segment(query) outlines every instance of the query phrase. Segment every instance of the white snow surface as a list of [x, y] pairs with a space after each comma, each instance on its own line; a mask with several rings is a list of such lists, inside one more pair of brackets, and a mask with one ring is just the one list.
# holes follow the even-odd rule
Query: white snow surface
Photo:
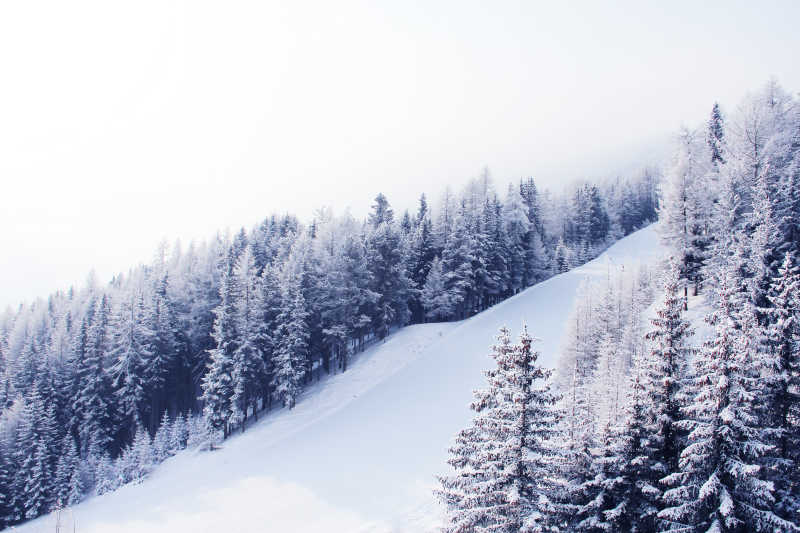
[[[356, 357], [348, 371], [326, 378], [306, 389], [294, 410], [279, 409], [223, 443], [221, 450], [210, 452], [187, 450], [161, 464], [141, 485], [128, 485], [112, 493], [90, 499], [61, 513], [62, 531], [82, 533], [341, 532], [422, 532], [437, 529], [442, 513], [431, 492], [436, 485], [436, 474], [446, 471], [447, 448], [456, 432], [467, 425], [472, 415], [468, 408], [474, 389], [484, 386], [483, 371], [493, 363], [487, 354], [500, 325], [509, 325], [515, 338], [524, 321], [538, 341], [542, 364], [553, 368], [578, 286], [583, 278], [605, 276], [609, 265], [651, 264], [665, 255], [653, 225], [618, 242], [592, 262], [539, 284], [465, 321], [407, 326]], [[21, 532], [54, 532], [55, 515], [49, 515], [15, 528]]]

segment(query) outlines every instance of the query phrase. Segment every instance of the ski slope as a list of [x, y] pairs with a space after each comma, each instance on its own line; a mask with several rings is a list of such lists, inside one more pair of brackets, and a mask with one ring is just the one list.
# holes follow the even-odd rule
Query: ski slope
[[[177, 532], [421, 532], [437, 528], [441, 512], [431, 494], [436, 474], [445, 470], [446, 451], [453, 435], [469, 422], [472, 389], [484, 386], [482, 371], [491, 364], [488, 348], [501, 325], [508, 325], [516, 337], [524, 320], [532, 334], [542, 340], [537, 344], [543, 365], [553, 367], [578, 285], [584, 278], [605, 276], [609, 264], [626, 266], [654, 262], [664, 254], [653, 225], [616, 243], [596, 260], [535, 286], [463, 322], [418, 325], [404, 328], [357, 357], [349, 370], [309, 387], [293, 411], [275, 411], [244, 432], [224, 442], [221, 450], [212, 452], [184, 451], [160, 465], [144, 483], [91, 499], [61, 514], [62, 530], [80, 533]], [[51, 514], [16, 528], [21, 532], [54, 532], [55, 517]]]

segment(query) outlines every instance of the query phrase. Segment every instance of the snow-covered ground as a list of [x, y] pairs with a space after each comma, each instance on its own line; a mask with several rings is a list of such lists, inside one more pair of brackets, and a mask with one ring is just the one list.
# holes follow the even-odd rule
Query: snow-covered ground
[[[597, 259], [570, 272], [555, 277], [463, 322], [419, 325], [404, 328], [357, 357], [348, 372], [331, 377], [307, 389], [294, 411], [276, 410], [242, 434], [225, 441], [221, 450], [213, 452], [186, 451], [160, 465], [144, 483], [91, 499], [62, 514], [63, 531], [82, 533], [178, 532], [420, 532], [435, 529], [441, 513], [431, 494], [436, 473], [444, 471], [447, 449], [453, 435], [469, 421], [472, 389], [483, 386], [483, 371], [491, 362], [488, 348], [501, 325], [508, 325], [515, 336], [524, 320], [532, 334], [542, 340], [537, 345], [543, 364], [553, 367], [580, 280], [605, 275], [609, 264], [616, 266], [655, 262], [663, 254], [653, 225], [618, 242]], [[55, 517], [50, 515], [16, 528], [21, 532], [54, 532]]]

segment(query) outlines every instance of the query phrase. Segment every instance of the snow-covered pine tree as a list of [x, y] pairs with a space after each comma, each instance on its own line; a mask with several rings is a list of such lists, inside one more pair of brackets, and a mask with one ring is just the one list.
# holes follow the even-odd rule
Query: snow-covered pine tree
[[0, 528], [4, 528], [11, 523], [10, 514], [12, 499], [12, 483], [13, 479], [9, 467], [11, 462], [9, 457], [10, 453], [3, 438], [0, 442]]
[[178, 448], [173, 447], [172, 439], [173, 429], [173, 425], [170, 421], [168, 411], [165, 410], [161, 418], [158, 429], [153, 439], [153, 457], [156, 464], [161, 462], [173, 455]]
[[645, 482], [655, 487], [658, 479], [677, 471], [684, 437], [676, 424], [683, 418], [681, 411], [685, 397], [682, 384], [687, 377], [687, 365], [695, 351], [690, 342], [693, 331], [689, 322], [684, 316], [684, 302], [680, 294], [681, 284], [680, 280], [681, 264], [673, 257], [669, 262], [664, 282], [664, 301], [656, 308], [656, 316], [651, 319], [652, 329], [645, 335], [650, 344], [650, 352], [643, 357], [641, 383], [643, 389], [647, 424], [646, 428], [650, 433], [649, 475]]
[[171, 430], [169, 438], [169, 447], [171, 450], [178, 451], [186, 448], [189, 437], [189, 429], [187, 419], [187, 415], [179, 413], [171, 425]]
[[130, 437], [136, 424], [147, 424], [149, 404], [146, 377], [147, 368], [155, 353], [155, 333], [149, 321], [143, 293], [139, 291], [122, 300], [112, 322], [113, 339], [110, 355], [115, 364], [111, 369], [122, 415], [125, 419], [125, 427]]
[[[414, 219], [414, 227], [412, 228], [411, 243], [413, 262], [408, 270], [409, 277], [417, 291], [422, 288], [426, 280], [436, 253], [434, 242], [433, 228], [426, 197], [423, 193], [420, 198], [418, 211]], [[421, 303], [421, 295], [417, 294], [412, 305], [412, 320], [419, 323], [425, 320], [425, 310]]]
[[756, 415], [756, 405], [763, 399], [758, 378], [753, 371], [753, 362], [759, 358], [747, 322], [747, 307], [739, 311], [743, 304], [741, 280], [732, 266], [720, 273], [718, 306], [707, 320], [715, 329], [714, 338], [706, 343], [693, 362], [694, 399], [683, 409], [687, 417], [678, 424], [688, 430], [687, 444], [681, 453], [679, 470], [668, 475], [663, 481], [671, 488], [664, 493], [664, 502], [670, 506], [658, 512], [663, 528], [674, 531], [709, 531], [730, 532], [797, 531], [796, 525], [781, 518], [774, 512], [775, 498], [773, 484], [767, 478], [768, 474], [759, 463], [774, 450], [768, 438], [772, 428], [764, 427]]
[[495, 303], [508, 293], [510, 284], [510, 279], [508, 259], [508, 243], [507, 236], [503, 228], [501, 213], [502, 207], [495, 193], [485, 201], [482, 224], [484, 231], [484, 252], [486, 273], [485, 292], [484, 298], [487, 306]]
[[[113, 442], [116, 427], [113, 391], [111, 380], [104, 362], [104, 357], [109, 347], [109, 339], [110, 303], [104, 295], [92, 305], [91, 319], [88, 324], [82, 324], [80, 334], [83, 357], [78, 360], [77, 373], [77, 393], [73, 406], [78, 422], [75, 427], [80, 437], [80, 452], [83, 457], [87, 456], [93, 448], [98, 452], [108, 451]], [[85, 344], [82, 340], [85, 331]]]
[[725, 164], [725, 160], [724, 153], [725, 149], [724, 130], [724, 122], [719, 105], [716, 101], [712, 107], [712, 111], [708, 122], [707, 131], [707, 142], [710, 152], [711, 162], [714, 166]]
[[551, 465], [555, 451], [550, 443], [559, 417], [554, 405], [557, 399], [549, 385], [550, 372], [535, 364], [539, 354], [531, 349], [532, 340], [524, 327], [518, 345], [512, 345], [508, 329], [502, 327], [491, 355], [498, 366], [486, 372], [489, 388], [475, 391], [475, 399], [470, 407], [477, 413], [470, 426], [459, 433], [450, 451], [451, 456], [448, 462], [456, 473], [440, 478], [441, 488], [435, 492], [448, 509], [448, 522], [443, 530], [448, 532], [485, 531], [510, 532], [546, 530], [552, 514], [550, 499], [552, 488]]
[[62, 444], [62, 453], [58, 461], [55, 473], [55, 481], [54, 485], [56, 502], [61, 508], [79, 502], [84, 490], [80, 473], [80, 461], [74, 439], [69, 435], [64, 437]]
[[707, 147], [698, 141], [697, 132], [685, 129], [681, 132], [679, 146], [674, 160], [665, 177], [661, 203], [659, 207], [659, 225], [663, 240], [672, 249], [681, 265], [681, 275], [686, 281], [684, 288], [684, 297], [688, 299], [688, 285], [693, 284], [696, 293], [701, 281], [701, 270], [705, 260], [709, 226], [708, 219], [711, 206], [709, 200], [709, 184], [703, 178], [706, 172], [702, 153]]
[[125, 449], [118, 460], [120, 464], [120, 472], [124, 483], [132, 483], [137, 484], [142, 482], [151, 471], [154, 463], [153, 449], [150, 436], [146, 429], [140, 425], [137, 425], [133, 440], [130, 446]]
[[95, 459], [94, 477], [95, 483], [94, 490], [96, 495], [101, 495], [117, 489], [122, 484], [122, 480], [116, 464], [111, 459], [107, 453], [103, 453]]
[[48, 510], [48, 502], [51, 496], [50, 489], [51, 474], [48, 458], [47, 446], [43, 438], [37, 438], [27, 457], [23, 462], [24, 471], [26, 476], [22, 490], [24, 518], [29, 519], [35, 518]]
[[217, 346], [209, 351], [210, 359], [206, 373], [202, 381], [202, 396], [204, 417], [210, 429], [217, 432], [222, 432], [223, 438], [227, 438], [231, 428], [231, 418], [233, 411], [232, 399], [234, 394], [234, 385], [232, 380], [233, 368], [233, 353], [237, 345], [237, 333], [235, 327], [235, 294], [232, 278], [227, 272], [223, 272], [219, 289], [221, 303], [214, 311], [215, 315], [213, 336]]
[[[371, 276], [367, 259], [367, 254], [363, 238], [354, 234], [346, 235], [341, 257], [343, 283], [340, 294], [341, 300], [338, 304], [342, 306], [340, 314], [341, 324], [344, 330], [344, 343], [340, 337], [339, 355], [341, 370], [346, 370], [351, 352], [361, 348], [371, 322], [370, 315], [374, 310], [379, 298], [378, 294], [369, 289], [371, 282]], [[347, 340], [352, 340], [355, 346], [352, 351], [347, 345]]]
[[563, 237], [560, 237], [553, 253], [553, 261], [555, 273], [564, 273], [574, 267], [574, 255], [564, 242]]
[[371, 290], [378, 295], [377, 309], [372, 318], [372, 329], [379, 338], [385, 338], [393, 326], [406, 324], [410, 316], [408, 304], [410, 281], [405, 270], [399, 233], [394, 226], [393, 213], [385, 196], [379, 193], [369, 217], [370, 228], [367, 240], [367, 246], [371, 279]]
[[476, 244], [469, 230], [466, 211], [463, 205], [455, 218], [449, 239], [442, 252], [441, 260], [446, 292], [455, 318], [465, 318], [470, 315], [473, 309], [475, 294], [475, 275], [473, 266]]
[[37, 384], [34, 384], [28, 395], [25, 397], [17, 431], [15, 456], [16, 470], [12, 481], [13, 497], [11, 521], [34, 518], [47, 511], [52, 494], [52, 474], [45, 429], [43, 425], [45, 418], [45, 409]]
[[645, 354], [637, 354], [633, 361], [633, 366], [629, 375], [628, 396], [624, 411], [624, 419], [605, 447], [603, 456], [599, 461], [605, 477], [611, 481], [605, 487], [605, 499], [599, 515], [610, 530], [637, 533], [656, 531], [656, 515], [661, 491], [658, 487], [658, 480], [663, 473], [654, 457], [659, 451], [651, 438], [649, 420], [651, 407], [649, 394], [653, 386], [648, 374], [652, 370]]
[[147, 393], [150, 404], [147, 409], [149, 413], [148, 428], [151, 432], [157, 430], [160, 413], [167, 408], [170, 388], [174, 390], [179, 382], [179, 368], [185, 361], [178, 355], [183, 345], [179, 338], [177, 323], [169, 289], [170, 281], [164, 258], [161, 256], [156, 263], [155, 273], [146, 294], [144, 322], [149, 325], [152, 331], [152, 355], [148, 363], [145, 378]]
[[274, 375], [273, 388], [285, 406], [291, 409], [295, 406], [296, 400], [302, 388], [302, 381], [305, 371], [306, 353], [308, 349], [309, 335], [307, 322], [308, 314], [298, 280], [290, 277], [284, 280], [284, 286], [282, 290], [282, 307], [277, 319], [277, 328], [276, 335], [278, 342], [274, 356]]
[[451, 293], [447, 289], [445, 276], [443, 270], [441, 258], [436, 257], [433, 261], [421, 292], [421, 300], [422, 304], [425, 309], [425, 316], [436, 321], [446, 320], [450, 318], [454, 315], [454, 310]]
[[800, 467], [800, 323], [800, 275], [791, 255], [788, 251], [776, 277], [770, 286], [766, 296], [770, 306], [766, 311], [767, 325], [764, 334], [765, 348], [768, 365], [763, 371], [764, 384], [768, 389], [765, 402], [759, 406], [769, 426], [778, 429], [772, 444], [776, 445], [777, 459], [771, 469], [776, 489], [776, 510], [784, 519], [800, 521], [800, 477], [797, 472]]
[[527, 237], [530, 227], [527, 209], [520, 194], [519, 188], [510, 183], [502, 210], [502, 222], [508, 242], [510, 281], [510, 288], [513, 295], [525, 288], [527, 259]]
[[257, 402], [262, 384], [266, 378], [265, 355], [262, 351], [266, 333], [263, 327], [263, 303], [261, 299], [263, 295], [260, 285], [260, 281], [250, 249], [246, 248], [240, 255], [232, 273], [232, 282], [235, 286], [235, 295], [234, 310], [236, 323], [235, 327], [238, 337], [235, 349], [232, 354], [233, 363], [232, 370], [233, 395], [231, 401], [233, 412], [231, 416], [232, 423], [241, 425], [243, 432], [249, 411], [252, 406], [253, 414], [257, 413]]

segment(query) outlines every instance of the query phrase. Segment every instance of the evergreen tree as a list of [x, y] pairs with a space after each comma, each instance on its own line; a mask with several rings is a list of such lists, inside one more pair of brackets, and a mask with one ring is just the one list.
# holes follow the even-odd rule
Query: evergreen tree
[[682, 384], [686, 374], [686, 364], [694, 351], [688, 343], [693, 330], [683, 315], [683, 302], [679, 293], [679, 263], [671, 258], [664, 284], [664, 299], [651, 320], [652, 329], [646, 336], [652, 349], [634, 356], [632, 370], [629, 377], [628, 400], [622, 425], [614, 428], [603, 444], [598, 463], [600, 474], [593, 484], [602, 496], [593, 515], [596, 524], [604, 524], [607, 530], [644, 532], [657, 530], [658, 523], [656, 515], [663, 508], [661, 479], [677, 470], [684, 437], [678, 427], [682, 417], [680, 409], [684, 398]]
[[647, 400], [647, 429], [650, 433], [650, 477], [646, 480], [655, 486], [655, 480], [677, 471], [684, 438], [678, 424], [683, 417], [681, 410], [685, 396], [683, 384], [687, 376], [687, 366], [689, 359], [695, 352], [689, 343], [693, 330], [684, 315], [683, 302], [680, 296], [680, 266], [677, 260], [671, 257], [664, 283], [664, 299], [651, 320], [652, 328], [646, 335], [651, 347], [649, 354], [643, 361], [644, 366], [641, 378]]
[[89, 325], [83, 323], [79, 335], [80, 349], [84, 356], [79, 360], [77, 369], [78, 391], [75, 399], [74, 410], [80, 421], [76, 427], [80, 440], [80, 451], [84, 457], [94, 448], [97, 452], [108, 451], [114, 441], [115, 427], [115, 416], [112, 386], [104, 361], [104, 357], [109, 345], [110, 303], [105, 295], [94, 304]]
[[573, 255], [561, 237], [556, 246], [554, 253], [554, 260], [553, 258], [555, 273], [563, 273], [568, 271], [574, 266]]
[[645, 355], [635, 357], [633, 368], [629, 378], [629, 398], [625, 408], [625, 420], [608, 447], [604, 465], [607, 476], [615, 481], [610, 485], [602, 515], [609, 525], [611, 530], [638, 533], [657, 531], [656, 520], [661, 492], [658, 486], [658, 480], [663, 474], [657, 456], [659, 452], [655, 439], [651, 439], [650, 426], [651, 400], [649, 394], [653, 384], [647, 374], [652, 369]]
[[706, 259], [710, 227], [708, 219], [712, 205], [709, 195], [713, 193], [709, 184], [703, 177], [706, 173], [701, 156], [706, 145], [699, 145], [695, 131], [684, 130], [681, 134], [679, 147], [674, 161], [665, 177], [661, 204], [659, 210], [659, 221], [662, 237], [674, 252], [682, 265], [681, 276], [688, 281], [683, 293], [688, 301], [688, 284], [693, 282], [697, 293], [701, 280], [701, 271]]
[[506, 233], [503, 228], [501, 213], [502, 207], [495, 194], [485, 202], [483, 216], [484, 240], [484, 252], [486, 273], [485, 292], [485, 298], [487, 306], [495, 303], [508, 293], [510, 284], [509, 266], [508, 262], [509, 258]]
[[378, 295], [377, 308], [372, 318], [372, 328], [379, 338], [386, 338], [391, 327], [395, 325], [404, 325], [409, 319], [408, 299], [410, 282], [406, 273], [402, 253], [400, 235], [394, 227], [392, 210], [384, 196], [379, 194], [369, 216], [370, 228], [367, 244], [372, 285], [370, 289]]
[[11, 462], [9, 457], [10, 453], [4, 442], [0, 441], [0, 528], [5, 527], [11, 523], [10, 516], [11, 512], [13, 481], [9, 467]]
[[[413, 261], [408, 270], [409, 278], [417, 290], [421, 290], [426, 281], [436, 254], [434, 243], [433, 227], [428, 210], [427, 201], [424, 194], [420, 197], [419, 206], [412, 230], [411, 254]], [[419, 322], [423, 321], [425, 316], [425, 310], [421, 300], [421, 293], [414, 301], [412, 305], [412, 320]]]
[[305, 301], [301, 292], [298, 280], [288, 279], [283, 290], [281, 311], [277, 319], [277, 333], [278, 343], [274, 357], [275, 372], [273, 387], [285, 406], [291, 409], [295, 406], [296, 400], [302, 388], [302, 379], [305, 374], [305, 364], [309, 335], [307, 321], [308, 314], [305, 308]]
[[471, 425], [457, 435], [455, 444], [451, 447], [449, 463], [456, 472], [452, 475], [440, 478], [441, 488], [435, 492], [448, 508], [448, 523], [444, 531], [496, 531], [501, 532], [540, 531], [549, 526], [552, 509], [549, 499], [553, 490], [550, 470], [555, 452], [550, 443], [559, 417], [554, 407], [557, 399], [547, 383], [551, 372], [535, 364], [539, 354], [531, 349], [532, 340], [524, 327], [518, 345], [511, 345], [509, 330], [501, 328], [492, 356], [498, 366], [486, 372], [489, 388], [476, 391], [472, 409], [477, 413]]
[[179, 368], [184, 361], [180, 357], [182, 343], [178, 334], [178, 325], [169, 291], [169, 275], [162, 259], [157, 265], [152, 287], [149, 292], [149, 300], [144, 307], [145, 314], [142, 321], [149, 326], [152, 332], [152, 354], [149, 360], [145, 374], [145, 381], [148, 395], [150, 399], [148, 428], [153, 433], [158, 426], [158, 415], [166, 408], [170, 392], [179, 387]]
[[525, 287], [527, 258], [527, 235], [530, 229], [527, 210], [519, 193], [519, 189], [510, 184], [502, 212], [502, 222], [508, 242], [509, 257], [508, 262], [511, 276], [510, 281], [512, 294], [518, 292]]
[[169, 437], [169, 449], [176, 451], [186, 449], [189, 438], [189, 429], [187, 420], [185, 415], [178, 414], [171, 426], [171, 431]]
[[163, 461], [176, 452], [179, 448], [175, 446], [172, 439], [173, 433], [173, 425], [170, 421], [168, 412], [165, 410], [162, 416], [160, 423], [153, 440], [153, 457], [156, 464]]
[[120, 476], [116, 466], [107, 453], [103, 453], [96, 459], [94, 475], [95, 483], [95, 494], [100, 495], [116, 490], [120, 486], [121, 482]]
[[141, 292], [137, 295], [131, 294], [131, 299], [122, 301], [113, 320], [113, 336], [111, 356], [115, 362], [111, 370], [122, 413], [126, 420], [126, 427], [130, 432], [136, 424], [146, 424], [148, 420], [148, 385], [146, 381], [147, 369], [155, 354], [155, 334], [146, 316], [144, 296]]
[[249, 408], [252, 407], [254, 413], [257, 412], [257, 400], [261, 385], [266, 378], [265, 355], [262, 351], [266, 334], [264, 330], [262, 292], [253, 257], [249, 249], [244, 249], [233, 271], [232, 282], [235, 286], [234, 319], [236, 323], [235, 327], [238, 337], [236, 346], [232, 353], [232, 371], [233, 395], [231, 399], [233, 411], [231, 418], [233, 423], [241, 423], [243, 432]]
[[446, 320], [452, 317], [455, 311], [453, 303], [453, 296], [446, 286], [446, 280], [442, 265], [442, 261], [437, 257], [433, 261], [424, 285], [422, 289], [421, 300], [426, 312], [426, 317], [436, 320]]
[[210, 428], [223, 433], [225, 439], [230, 431], [231, 418], [233, 413], [233, 406], [234, 384], [232, 380], [233, 370], [233, 353], [237, 346], [237, 333], [235, 329], [235, 292], [230, 274], [223, 273], [219, 290], [222, 303], [215, 309], [215, 316], [213, 336], [217, 347], [210, 350], [210, 359], [207, 371], [202, 382], [204, 413], [205, 418]]
[[442, 269], [445, 280], [445, 290], [449, 298], [453, 313], [456, 318], [464, 318], [470, 315], [473, 308], [475, 293], [475, 271], [474, 267], [476, 246], [468, 227], [465, 210], [462, 206], [455, 219], [450, 237], [442, 252]]
[[738, 312], [737, 294], [741, 294], [741, 284], [731, 270], [721, 273], [719, 306], [708, 318], [715, 331], [714, 338], [706, 343], [694, 361], [694, 379], [695, 397], [685, 409], [687, 417], [680, 424], [689, 430], [687, 446], [682, 451], [678, 470], [664, 479], [671, 488], [665, 492], [664, 499], [670, 506], [658, 513], [668, 529], [730, 532], [749, 531], [791, 531], [796, 529], [794, 525], [778, 517], [773, 510], [775, 503], [773, 484], [766, 479], [767, 474], [759, 464], [774, 448], [767, 442], [771, 428], [760, 426], [755, 407], [760, 400], [758, 378], [752, 373], [752, 361], [758, 357], [749, 336], [752, 332], [744, 324], [746, 310]]
[[68, 435], [64, 437], [62, 444], [62, 453], [59, 459], [55, 474], [55, 482], [54, 484], [56, 501], [59, 506], [64, 506], [71, 505], [79, 501], [83, 493], [82, 481], [80, 475], [80, 458], [78, 455], [74, 439]]
[[709, 147], [711, 159], [711, 163], [715, 166], [725, 164], [725, 160], [723, 155], [724, 151], [724, 126], [723, 119], [719, 105], [716, 101], [713, 106], [707, 129], [707, 143]]
[[800, 275], [791, 255], [786, 253], [783, 263], [767, 294], [770, 306], [767, 310], [768, 325], [765, 332], [765, 348], [768, 366], [762, 370], [768, 391], [766, 400], [762, 406], [763, 415], [769, 426], [778, 429], [772, 442], [776, 447], [778, 460], [772, 467], [778, 499], [776, 509], [784, 519], [797, 521], [800, 510], [800, 482], [797, 471], [800, 460], [800, 327], [797, 322], [800, 311]]

